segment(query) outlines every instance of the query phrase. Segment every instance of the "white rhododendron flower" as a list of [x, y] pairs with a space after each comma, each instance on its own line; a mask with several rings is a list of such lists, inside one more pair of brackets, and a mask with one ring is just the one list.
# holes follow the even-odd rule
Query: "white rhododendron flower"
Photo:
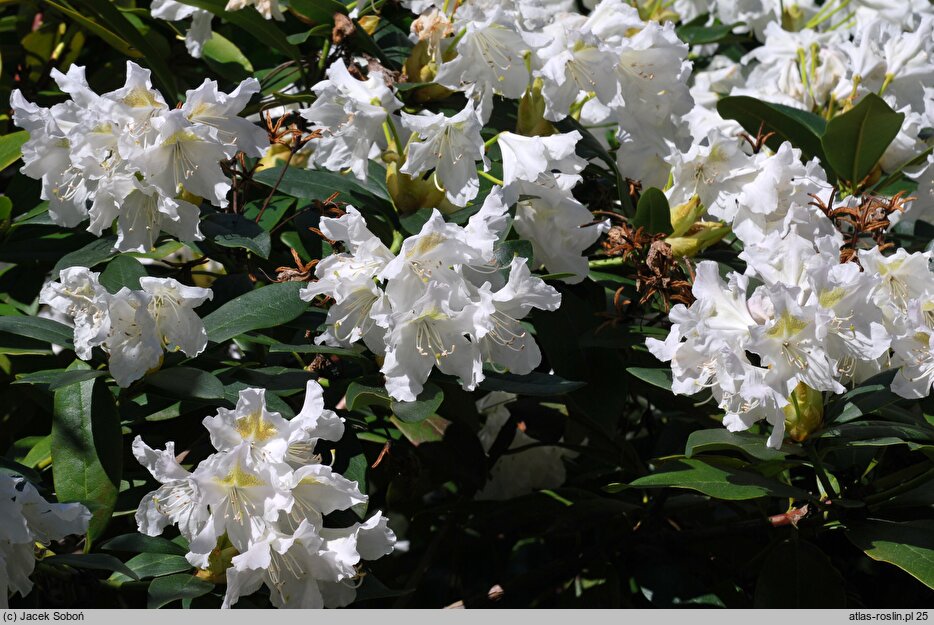
[[473, 104], [469, 104], [456, 115], [448, 117], [441, 113], [421, 115], [402, 114], [402, 123], [422, 140], [409, 143], [407, 159], [400, 171], [412, 175], [420, 174], [432, 170], [436, 185], [445, 191], [448, 200], [458, 206], [463, 206], [477, 195], [479, 188], [479, 180], [476, 169], [476, 160], [482, 160], [484, 170], [488, 169], [490, 164], [484, 153], [483, 141], [480, 135], [481, 124]]
[[192, 309], [213, 296], [211, 289], [186, 286], [171, 278], [140, 277], [141, 291], [124, 287], [114, 294], [109, 293], [99, 282], [99, 274], [82, 267], [71, 267], [61, 271], [60, 281], [47, 282], [40, 295], [40, 301], [55, 311], [71, 318], [74, 324], [75, 350], [79, 358], [90, 360], [93, 347], [101, 346], [109, 355], [111, 374], [120, 386], [126, 387], [160, 365], [166, 348], [171, 351], [180, 350], [191, 358], [202, 352], [207, 344], [207, 336], [202, 321]]
[[[14, 122], [31, 133], [23, 149], [23, 173], [42, 182], [42, 198], [49, 201], [49, 214], [55, 224], [73, 228], [89, 218], [88, 230], [101, 237], [117, 220], [117, 250], [149, 252], [163, 231], [183, 241], [202, 241], [199, 207], [190, 202], [195, 195], [223, 209], [231, 184], [219, 164], [241, 152], [253, 157], [263, 155], [269, 143], [265, 132], [237, 116], [259, 90], [259, 83], [253, 78], [244, 81], [229, 95], [219, 91], [215, 81], [207, 80], [197, 89], [189, 91], [182, 109], [170, 109], [163, 95], [152, 87], [149, 71], [128, 61], [125, 86], [100, 96], [87, 85], [84, 68], [72, 65], [67, 74], [52, 69], [52, 77], [71, 99], [47, 109], [28, 102], [17, 89], [11, 94]], [[169, 10], [174, 3], [164, 2], [159, 8]]]
[[377, 559], [391, 552], [396, 539], [379, 510], [364, 522], [341, 528], [325, 526], [324, 516], [368, 501], [357, 484], [324, 465], [314, 449], [318, 440], [337, 441], [343, 434], [342, 420], [324, 407], [321, 385], [311, 380], [307, 382], [304, 409], [290, 421], [267, 409], [264, 388], [241, 389], [235, 409], [220, 408], [215, 416], [203, 419], [215, 451], [189, 472], [176, 461], [174, 443], [168, 442], [164, 452], [152, 451], [138, 436], [133, 445], [135, 456], [163, 486], [143, 498], [136, 515], [141, 532], [154, 537], [169, 525], [176, 525], [189, 544], [188, 560], [196, 567], [207, 568], [220, 539], [227, 541], [237, 552], [226, 571], [227, 589], [223, 607], [231, 607], [243, 596], [254, 592], [265, 583], [271, 590], [271, 600], [276, 607], [291, 608], [339, 607], [353, 602], [360, 561]]
[[31, 483], [21, 477], [0, 473], [0, 561], [0, 608], [8, 610], [10, 596], [17, 593], [24, 598], [33, 588], [32, 576], [36, 561], [36, 544], [48, 546], [52, 541], [63, 539], [71, 535], [84, 535], [92, 515], [84, 505], [77, 503], [58, 504], [48, 502]]
[[352, 77], [343, 61], [337, 61], [328, 68], [327, 79], [314, 86], [317, 97], [310, 107], [301, 111], [302, 117], [311, 123], [311, 129], [320, 131], [321, 136], [312, 141], [313, 152], [310, 161], [324, 168], [335, 171], [350, 169], [358, 179], [366, 181], [369, 159], [376, 143], [382, 134], [382, 125], [392, 113], [401, 107], [401, 103], [386, 85], [381, 72], [372, 72], [365, 82]]

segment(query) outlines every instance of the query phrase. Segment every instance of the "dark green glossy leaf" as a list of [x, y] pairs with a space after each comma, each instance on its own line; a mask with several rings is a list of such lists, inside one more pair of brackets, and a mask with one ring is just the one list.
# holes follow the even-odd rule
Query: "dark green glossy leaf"
[[654, 386], [670, 391], [672, 386], [672, 373], [670, 369], [666, 368], [651, 368], [631, 367], [626, 369], [627, 373], [637, 378]]
[[[88, 506], [93, 515], [88, 531], [89, 539], [93, 540], [102, 534], [112, 515], [119, 491], [123, 460], [123, 442], [119, 417], [113, 397], [102, 380], [93, 378], [55, 391], [51, 449], [54, 469], [53, 474], [55, 489], [60, 502], [81, 502]], [[68, 370], [88, 370], [89, 366], [81, 361], [75, 361]]]
[[147, 536], [140, 533], [132, 533], [118, 536], [109, 540], [101, 545], [101, 549], [112, 551], [121, 551], [135, 553], [147, 553], [177, 555], [184, 556], [187, 552], [184, 548], [171, 541], [164, 538]]
[[108, 236], [94, 240], [82, 248], [64, 255], [56, 263], [52, 271], [53, 277], [57, 278], [60, 271], [66, 268], [76, 266], [91, 268], [100, 263], [110, 259], [119, 254], [114, 248], [116, 241], [116, 236]]
[[863, 522], [852, 523], [847, 527], [846, 535], [850, 541], [874, 560], [890, 563], [904, 570], [930, 588], [934, 589], [934, 522], [927, 520], [900, 522], [873, 519]]
[[900, 129], [905, 116], [892, 110], [884, 100], [873, 93], [868, 93], [853, 109], [834, 118], [828, 123], [821, 140], [827, 162], [839, 178], [846, 180], [855, 185], [861, 181], [870, 173]]
[[429, 382], [425, 386], [423, 390], [413, 402], [402, 402], [392, 401], [391, 406], [393, 413], [400, 421], [408, 423], [414, 423], [419, 422], [429, 417], [435, 413], [442, 404], [444, 397], [443, 391], [435, 385]]
[[42, 560], [44, 563], [53, 564], [65, 565], [76, 568], [91, 570], [101, 570], [121, 573], [130, 579], [139, 579], [131, 569], [118, 559], [111, 555], [105, 554], [91, 553], [93, 554], [64, 554], [51, 556]]
[[779, 104], [766, 102], [747, 96], [727, 96], [717, 102], [717, 110], [724, 119], [731, 119], [739, 122], [750, 136], [755, 137], [760, 130], [765, 134], [774, 133], [766, 142], [767, 146], [775, 152], [785, 140], [800, 149], [805, 160], [817, 157], [826, 162], [824, 150], [821, 140], [826, 128], [826, 122], [818, 116], [811, 113]]
[[643, 227], [648, 232], [652, 234], [660, 233], [665, 234], [671, 234], [673, 230], [671, 222], [671, 216], [669, 204], [667, 198], [662, 191], [651, 186], [643, 192], [637, 205], [636, 213], [632, 221], [632, 226]]
[[584, 382], [567, 380], [558, 376], [538, 372], [534, 372], [524, 375], [504, 373], [485, 372], [486, 378], [478, 385], [481, 389], [493, 391], [504, 391], [519, 395], [538, 396], [555, 396], [567, 394], [585, 386]]
[[299, 298], [298, 291], [305, 285], [297, 282], [285, 282], [262, 287], [240, 296], [228, 302], [204, 318], [204, 324], [210, 340], [219, 343], [252, 330], [278, 326], [290, 322], [306, 310], [308, 303]]
[[146, 383], [175, 397], [186, 399], [190, 398], [205, 399], [221, 399], [225, 397], [224, 385], [217, 377], [208, 372], [199, 369], [178, 366], [158, 371], [146, 377]]
[[145, 277], [147, 273], [145, 267], [136, 259], [127, 255], [120, 255], [113, 259], [102, 272], [99, 279], [101, 284], [111, 293], [115, 293], [124, 287], [134, 290], [140, 290], [140, 278]]
[[628, 485], [632, 487], [643, 488], [669, 487], [695, 490], [718, 499], [731, 500], [743, 500], [769, 496], [802, 499], [809, 498], [808, 492], [752, 472], [724, 466], [717, 466], [695, 459], [669, 460], [661, 465], [658, 472], [639, 478]]
[[714, 451], [733, 450], [739, 451], [751, 459], [768, 461], [784, 459], [786, 455], [783, 451], [770, 448], [766, 445], [767, 437], [753, 434], [748, 432], [730, 432], [722, 427], [695, 431], [689, 435], [685, 448], [685, 455], [689, 458], [697, 454]]
[[20, 130], [6, 135], [0, 136], [0, 171], [11, 165], [19, 159], [21, 155], [21, 147], [29, 138], [29, 133], [24, 130]]
[[37, 317], [15, 316], [0, 317], [0, 332], [22, 337], [26, 337], [69, 348], [73, 345], [73, 329], [61, 323], [48, 319]]
[[[183, 555], [146, 552], [135, 556], [126, 562], [126, 567], [135, 574], [138, 579], [156, 578], [176, 573], [190, 571], [194, 568]], [[129, 581], [130, 577], [123, 573], [115, 573], [110, 579], [118, 582]]]
[[178, 600], [196, 598], [206, 594], [214, 589], [214, 585], [189, 574], [176, 574], [157, 578], [149, 585], [147, 608], [152, 609], [157, 609]]
[[257, 223], [238, 214], [224, 213], [218, 213], [209, 216], [201, 222], [201, 229], [206, 238], [214, 243], [223, 247], [246, 249], [266, 260], [271, 252], [271, 241], [270, 234]]

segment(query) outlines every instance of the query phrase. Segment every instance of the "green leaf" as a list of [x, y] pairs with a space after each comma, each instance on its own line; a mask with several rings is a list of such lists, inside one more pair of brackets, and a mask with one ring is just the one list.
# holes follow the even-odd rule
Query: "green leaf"
[[911, 159], [895, 168], [889, 175], [872, 186], [871, 190], [876, 193], [881, 193], [891, 186], [897, 183], [905, 177], [903, 174], [904, 170], [924, 163], [931, 154], [934, 153], [934, 147], [930, 147]]
[[872, 414], [889, 405], [902, 401], [902, 398], [893, 393], [890, 389], [896, 371], [890, 370], [876, 375], [865, 381], [856, 388], [849, 391], [834, 401], [825, 413], [825, 424], [844, 423], [855, 420], [862, 416]]
[[408, 440], [416, 447], [424, 443], [428, 443], [441, 441], [450, 422], [439, 416], [433, 415], [416, 423], [404, 422], [394, 416], [390, 417], [390, 420], [403, 435]]
[[204, 44], [202, 53], [204, 57], [215, 61], [222, 64], [235, 64], [251, 75], [254, 71], [253, 66], [249, 60], [236, 45], [218, 32], [213, 32], [211, 38]]
[[140, 52], [153, 72], [154, 80], [170, 103], [177, 95], [175, 79], [175, 75], [168, 65], [164, 56], [154, 45], [149, 35], [145, 35], [109, 0], [75, 0], [76, 4], [84, 7], [97, 14], [107, 26]]
[[627, 373], [648, 384], [670, 391], [672, 387], [672, 371], [668, 368], [651, 368], [631, 367], [626, 369]]
[[29, 133], [24, 130], [11, 133], [6, 135], [0, 136], [0, 172], [18, 160], [21, 156], [21, 147], [29, 138]]
[[644, 227], [647, 232], [652, 234], [661, 233], [670, 235], [673, 231], [671, 220], [670, 207], [667, 198], [662, 191], [651, 186], [643, 192], [638, 203], [635, 216], [632, 221], [632, 225], [638, 227]]
[[690, 45], [700, 45], [716, 43], [737, 39], [743, 39], [743, 37], [734, 35], [732, 31], [735, 27], [742, 23], [730, 24], [726, 24], [716, 23], [710, 26], [705, 25], [704, 23], [696, 24], [692, 22], [676, 28], [676, 33], [681, 40]]
[[[156, 553], [142, 553], [126, 561], [126, 567], [135, 574], [136, 578], [140, 580], [153, 577], [160, 577], [176, 573], [190, 571], [194, 568], [183, 555]], [[113, 581], [124, 582], [132, 579], [124, 573], [116, 573], [109, 578]]]
[[628, 485], [632, 487], [645, 488], [670, 487], [695, 490], [717, 499], [730, 500], [745, 500], [768, 496], [801, 499], [809, 499], [809, 494], [801, 489], [767, 478], [755, 473], [724, 466], [717, 466], [695, 459], [679, 459], [665, 462], [658, 472], [639, 478]]
[[838, 177], [855, 185], [867, 176], [882, 156], [889, 145], [899, 132], [905, 116], [892, 110], [884, 100], [873, 93], [869, 93], [851, 110], [830, 120], [822, 137], [821, 142], [826, 155], [826, 161]]
[[247, 10], [225, 11], [227, 0], [180, 0], [182, 3], [209, 11], [243, 30], [265, 46], [270, 46], [287, 55], [293, 60], [301, 60], [301, 51], [288, 41], [286, 34], [272, 22], [265, 19], [255, 10]]
[[96, 21], [89, 18], [79, 12], [75, 11], [70, 8], [55, 2], [48, 0], [44, 0], [47, 4], [51, 6], [79, 24], [86, 29], [99, 37], [121, 54], [134, 59], [138, 59], [143, 56], [139, 51], [134, 49], [126, 40], [113, 32]]
[[324, 23], [328, 23], [332, 22], [334, 13], [340, 13], [347, 14], [347, 7], [335, 0], [290, 0], [289, 5], [291, 9], [315, 22]]
[[[389, 202], [388, 192], [379, 182], [386, 177], [379, 178], [374, 176], [372, 170], [366, 182], [361, 182], [351, 174], [344, 175], [328, 171], [293, 167], [289, 167], [277, 187], [278, 192], [300, 198], [324, 200], [336, 192], [340, 192], [339, 201], [352, 202], [356, 199], [378, 198]], [[271, 188], [275, 186], [283, 166], [276, 166], [259, 172], [252, 179]]]
[[357, 410], [373, 405], [390, 406], [392, 402], [384, 387], [367, 385], [358, 381], [355, 381], [350, 383], [345, 394], [347, 409], [352, 411]]
[[197, 598], [206, 594], [214, 589], [214, 585], [189, 574], [176, 574], [157, 578], [149, 585], [147, 608], [152, 609], [157, 609], [177, 600]]
[[268, 259], [271, 249], [271, 235], [258, 224], [241, 215], [228, 213], [218, 213], [209, 216], [201, 222], [201, 229], [207, 239], [222, 247], [247, 249], [263, 259]]
[[118, 536], [109, 540], [101, 545], [100, 549], [111, 551], [119, 551], [135, 553], [147, 553], [185, 556], [187, 552], [184, 548], [171, 541], [164, 538], [147, 536], [139, 533], [132, 533]]
[[689, 458], [697, 454], [712, 451], [735, 450], [739, 451], [751, 459], [768, 461], [773, 460], [781, 460], [787, 455], [779, 450], [769, 448], [766, 444], [767, 437], [744, 432], [731, 432], [722, 427], [717, 428], [694, 431], [689, 435], [685, 449], [685, 455]]
[[845, 533], [852, 543], [874, 560], [890, 563], [904, 570], [930, 588], [934, 589], [934, 522], [923, 520], [904, 522], [896, 522], [884, 520], [870, 520], [851, 524]]
[[754, 608], [846, 608], [846, 593], [843, 579], [825, 554], [813, 544], [797, 539], [788, 539], [775, 546], [769, 553], [762, 566], [755, 590]]
[[23, 459], [22, 464], [30, 468], [36, 468], [39, 463], [50, 459], [51, 453], [51, 435], [47, 435], [39, 439], [33, 446]]
[[292, 321], [306, 310], [308, 303], [299, 298], [298, 292], [304, 285], [298, 282], [285, 282], [262, 287], [240, 296], [226, 303], [203, 319], [210, 340], [219, 343], [252, 330], [278, 326]]
[[140, 278], [147, 276], [146, 268], [137, 259], [127, 255], [120, 255], [110, 261], [100, 276], [99, 281], [110, 293], [117, 293], [121, 288], [126, 287], [132, 290], [140, 290]]
[[95, 554], [64, 554], [51, 556], [41, 561], [48, 564], [53, 564], [66, 565], [75, 568], [91, 570], [101, 570], [121, 573], [130, 579], [138, 580], [136, 574], [120, 560], [111, 555], [93, 553]]
[[[91, 541], [100, 536], [108, 524], [116, 503], [122, 474], [123, 442], [119, 417], [113, 397], [102, 380], [94, 379], [67, 386], [55, 392], [52, 431], [53, 480], [57, 496], [60, 502], [81, 502], [88, 506], [93, 514], [87, 535]], [[88, 370], [89, 366], [77, 359], [68, 370]]]
[[73, 344], [73, 329], [61, 323], [52, 320], [39, 317], [13, 316], [2, 316], [0, 320], [0, 333], [7, 333], [22, 337], [26, 337], [61, 346], [71, 348]]
[[53, 277], [57, 279], [61, 270], [70, 267], [77, 266], [91, 268], [100, 263], [110, 259], [119, 254], [114, 248], [116, 241], [116, 236], [108, 236], [95, 240], [83, 247], [73, 252], [66, 254], [60, 258], [53, 268], [52, 273]]
[[811, 113], [779, 104], [766, 102], [747, 96], [728, 96], [718, 100], [717, 109], [722, 118], [736, 120], [754, 138], [761, 129], [763, 134], [776, 133], [765, 142], [771, 150], [776, 151], [784, 141], [788, 141], [795, 147], [800, 148], [804, 161], [817, 156], [823, 162], [827, 162], [821, 140], [827, 125], [823, 119]]
[[486, 378], [478, 385], [482, 389], [492, 391], [504, 391], [519, 395], [536, 396], [553, 396], [564, 395], [586, 386], [585, 382], [567, 380], [558, 376], [538, 372], [534, 372], [524, 375], [520, 375], [505, 373], [485, 372]]
[[178, 366], [158, 371], [148, 376], [145, 380], [149, 385], [166, 392], [173, 397], [185, 399], [193, 398], [202, 399], [223, 399], [225, 395], [224, 385], [217, 377], [208, 372], [198, 369], [187, 367]]
[[434, 384], [428, 382], [423, 389], [414, 402], [404, 402], [392, 401], [391, 406], [392, 412], [400, 421], [408, 423], [416, 423], [422, 421], [435, 413], [441, 405], [443, 401], [444, 395], [442, 390]]
[[55, 377], [49, 384], [49, 391], [55, 391], [71, 385], [104, 376], [108, 372], [99, 370], [75, 370], [73, 371], [66, 371]]

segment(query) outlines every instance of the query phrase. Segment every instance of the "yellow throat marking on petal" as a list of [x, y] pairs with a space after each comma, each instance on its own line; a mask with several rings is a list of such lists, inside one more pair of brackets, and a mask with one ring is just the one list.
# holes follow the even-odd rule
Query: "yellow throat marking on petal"
[[126, 105], [133, 107], [152, 107], [159, 106], [152, 92], [144, 88], [138, 87], [130, 91], [122, 100]]
[[786, 312], [781, 315], [776, 321], [774, 325], [765, 333], [772, 338], [784, 337], [796, 335], [807, 327], [807, 322], [793, 316]]
[[846, 296], [847, 292], [843, 287], [839, 287], [821, 292], [818, 298], [819, 305], [824, 308], [831, 308], [841, 301]]
[[259, 477], [245, 470], [241, 464], [237, 463], [233, 468], [229, 474], [222, 478], [216, 478], [218, 483], [225, 486], [235, 488], [245, 488], [261, 486], [265, 483]]
[[264, 419], [261, 410], [256, 410], [243, 417], [239, 417], [236, 421], [235, 426], [236, 431], [240, 434], [243, 439], [250, 440], [257, 442], [262, 442], [270, 439], [277, 435], [278, 431], [273, 425]]
[[446, 237], [439, 233], [430, 233], [423, 237], [420, 237], [417, 243], [413, 249], [411, 255], [419, 256], [423, 255], [447, 241]]

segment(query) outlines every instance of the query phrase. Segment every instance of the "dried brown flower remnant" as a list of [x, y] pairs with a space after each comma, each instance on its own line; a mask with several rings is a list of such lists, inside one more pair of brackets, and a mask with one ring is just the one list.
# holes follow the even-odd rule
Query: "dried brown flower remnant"
[[829, 218], [844, 237], [844, 244], [841, 249], [840, 256], [841, 262], [856, 261], [855, 257], [861, 241], [867, 238], [882, 251], [895, 245], [885, 238], [891, 223], [891, 215], [896, 212], [904, 212], [906, 203], [917, 198], [907, 196], [906, 191], [901, 191], [890, 197], [869, 194], [859, 197], [856, 205], [845, 204], [834, 207], [835, 189], [826, 203], [815, 194], [808, 194], [814, 199], [809, 204], [818, 208]]
[[332, 41], [335, 45], [340, 44], [346, 39], [354, 35], [356, 31], [354, 23], [343, 13], [338, 12], [333, 15], [334, 23], [331, 36]]
[[318, 259], [313, 259], [306, 264], [302, 262], [300, 257], [295, 249], [290, 249], [295, 263], [295, 267], [284, 266], [276, 268], [277, 276], [274, 282], [306, 282], [310, 280], [312, 271], [315, 266], [318, 262]]
[[682, 303], [689, 306], [694, 300], [691, 290], [691, 283], [685, 279], [681, 268], [674, 258], [669, 245], [661, 240], [656, 240], [651, 243], [644, 262], [637, 269], [636, 289], [641, 295], [640, 304], [644, 304], [657, 294], [661, 297], [665, 304], [666, 311], [671, 306], [671, 302]]
[[770, 138], [776, 134], [775, 131], [764, 133], [765, 121], [762, 121], [756, 134], [755, 138], [751, 137], [747, 132], [742, 132], [738, 135], [747, 142], [752, 149], [754, 154], [758, 154], [764, 145]]

